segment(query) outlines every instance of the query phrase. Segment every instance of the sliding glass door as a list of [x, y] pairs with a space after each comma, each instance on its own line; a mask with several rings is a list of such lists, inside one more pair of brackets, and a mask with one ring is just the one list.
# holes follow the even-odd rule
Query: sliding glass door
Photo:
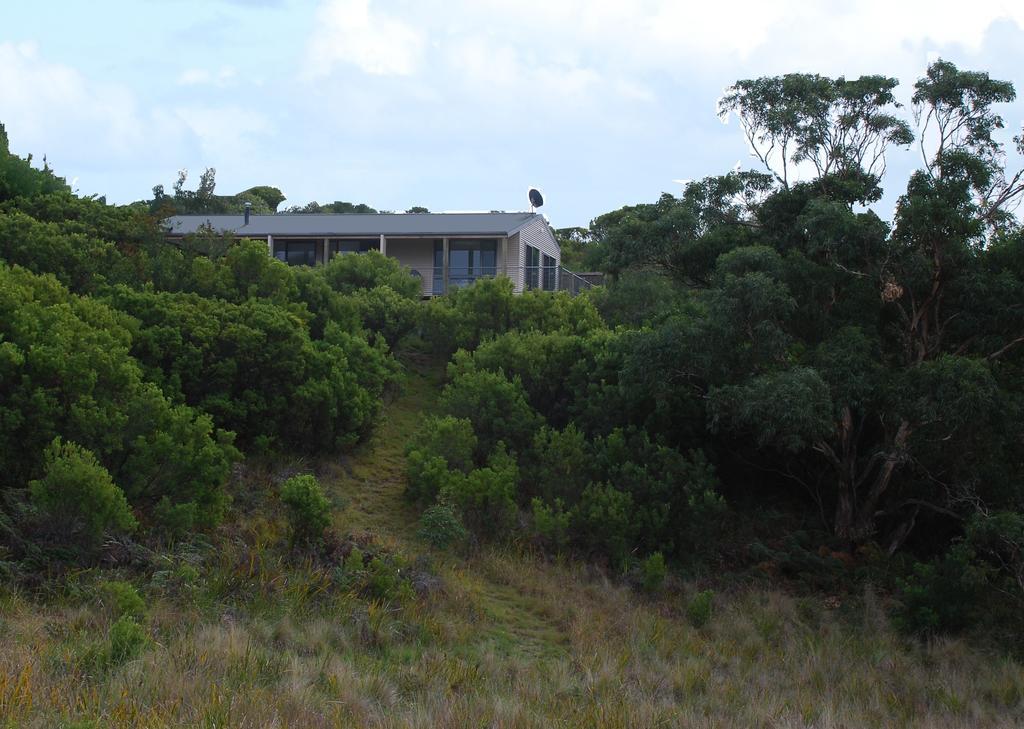
[[[448, 288], [456, 288], [469, 285], [479, 278], [496, 276], [497, 270], [497, 241], [493, 239], [450, 239], [449, 244], [448, 277]], [[434, 294], [445, 293], [443, 241], [434, 241]]]

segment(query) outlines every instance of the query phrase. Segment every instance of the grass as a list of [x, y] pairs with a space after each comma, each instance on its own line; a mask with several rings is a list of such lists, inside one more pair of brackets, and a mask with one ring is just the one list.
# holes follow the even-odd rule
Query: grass
[[[869, 592], [833, 610], [818, 600], [764, 589], [715, 592], [710, 620], [699, 629], [687, 618], [687, 607], [702, 586], [668, 579], [657, 598], [643, 597], [593, 567], [573, 562], [554, 563], [509, 547], [482, 547], [466, 557], [433, 551], [415, 538], [417, 514], [402, 499], [403, 447], [421, 412], [431, 407], [441, 373], [425, 369], [411, 376], [403, 393], [387, 406], [381, 427], [368, 444], [342, 460], [279, 466], [251, 463], [237, 493], [235, 518], [206, 544], [182, 545], [144, 570], [88, 570], [68, 579], [60, 592], [45, 599], [13, 590], [0, 593], [0, 727], [483, 727], [978, 727], [1009, 727], [1024, 724], [1024, 671], [1018, 663], [951, 638], [923, 644], [905, 641], [891, 629], [878, 599]], [[337, 581], [332, 565], [288, 553], [283, 525], [265, 501], [274, 484], [294, 471], [315, 470], [338, 508], [334, 528], [354, 535], [369, 549], [402, 554], [413, 568], [433, 575], [442, 588], [407, 602], [373, 600]], [[122, 660], [107, 660], [116, 612], [102, 608], [104, 583], [130, 580], [145, 599], [145, 644]]]

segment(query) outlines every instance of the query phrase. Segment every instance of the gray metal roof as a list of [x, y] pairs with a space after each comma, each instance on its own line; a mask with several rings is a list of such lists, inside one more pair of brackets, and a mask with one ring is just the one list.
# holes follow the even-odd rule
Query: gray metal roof
[[164, 223], [171, 235], [184, 235], [197, 232], [200, 227], [208, 226], [219, 232], [232, 232], [239, 236], [265, 237], [272, 236], [344, 237], [361, 236], [438, 236], [455, 235], [504, 236], [512, 234], [533, 220], [541, 217], [538, 213], [516, 212], [512, 213], [427, 213], [379, 214], [295, 214], [251, 215], [249, 225], [244, 225], [244, 215], [179, 215], [168, 218]]

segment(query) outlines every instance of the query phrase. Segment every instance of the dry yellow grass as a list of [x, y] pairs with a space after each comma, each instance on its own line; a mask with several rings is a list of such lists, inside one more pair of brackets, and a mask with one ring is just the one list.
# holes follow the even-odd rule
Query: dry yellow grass
[[[713, 618], [700, 630], [685, 620], [685, 599], [696, 587], [674, 583], [658, 600], [643, 598], [582, 564], [555, 564], [507, 549], [484, 549], [468, 558], [433, 553], [434, 570], [444, 583], [443, 591], [403, 605], [376, 603], [331, 587], [324, 567], [290, 561], [270, 546], [280, 535], [274, 521], [252, 514], [205, 553], [197, 576], [179, 568], [192, 557], [180, 554], [161, 578], [139, 585], [150, 607], [144, 625], [149, 641], [136, 658], [111, 666], [89, 660], [89, 647], [104, 639], [113, 617], [96, 607], [87, 573], [57, 598], [42, 602], [12, 590], [0, 596], [0, 726], [21, 727], [731, 727], [1011, 727], [1024, 725], [1024, 671], [1018, 663], [951, 639], [920, 645], [897, 637], [870, 592], [852, 609], [828, 611], [818, 602], [760, 589], [716, 596]], [[418, 409], [430, 405], [432, 379], [417, 377], [403, 397], [389, 408], [385, 423], [370, 445], [342, 464], [316, 464], [335, 495], [349, 504], [337, 521], [341, 529], [374, 532], [382, 544], [409, 554], [430, 552], [413, 538], [415, 515], [401, 500], [401, 451]]]

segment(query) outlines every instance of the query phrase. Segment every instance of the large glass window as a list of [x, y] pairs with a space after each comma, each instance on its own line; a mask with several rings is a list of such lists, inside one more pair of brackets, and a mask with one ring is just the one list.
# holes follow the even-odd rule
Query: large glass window
[[[495, 276], [497, 272], [497, 241], [492, 239], [450, 239], [449, 244], [448, 281], [449, 288], [466, 286], [472, 283], [478, 278]], [[433, 290], [435, 294], [445, 292], [443, 242], [439, 240], [434, 242], [434, 283]]]
[[524, 282], [527, 289], [533, 289], [540, 288], [541, 281], [540, 274], [541, 264], [540, 251], [536, 247], [526, 245], [526, 258]]
[[556, 290], [557, 272], [556, 259], [546, 254], [542, 256], [543, 264], [543, 290], [552, 291]]
[[379, 238], [366, 238], [364, 239], [331, 239], [329, 242], [329, 256], [333, 258], [335, 254], [356, 253], [364, 253], [371, 250], [379, 250]]
[[274, 240], [274, 257], [290, 265], [315, 265], [320, 257], [318, 252], [322, 243], [320, 239], [291, 239], [287, 240]]

